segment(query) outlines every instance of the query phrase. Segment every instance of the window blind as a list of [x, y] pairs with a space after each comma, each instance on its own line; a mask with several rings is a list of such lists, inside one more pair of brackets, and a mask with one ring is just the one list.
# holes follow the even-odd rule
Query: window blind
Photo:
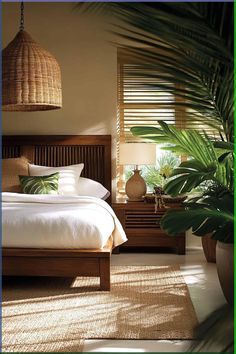
[[157, 80], [153, 75], [154, 67], [140, 64], [131, 64], [119, 63], [118, 89], [119, 91], [119, 108], [120, 134], [121, 140], [128, 142], [138, 140], [130, 133], [130, 128], [134, 126], [143, 126], [145, 125], [158, 126], [158, 120], [163, 120], [170, 124], [175, 124], [175, 118], [174, 95], [170, 90], [164, 89], [167, 81], [161, 80]]
[[[119, 60], [119, 53], [118, 55], [118, 123], [117, 127], [119, 136], [121, 142], [131, 142], [140, 141], [140, 138], [135, 137], [130, 133], [130, 128], [134, 126], [144, 126], [148, 125], [156, 127], [159, 127], [158, 121], [162, 120], [169, 124], [174, 124], [177, 128], [191, 129], [195, 129], [202, 132], [204, 131], [211, 135], [218, 135], [218, 132], [203, 123], [201, 114], [189, 107], [187, 101], [185, 101], [184, 95], [175, 95], [174, 91], [177, 87], [171, 77], [158, 72], [158, 68], [153, 65], [142, 63], [133, 63], [129, 60]], [[178, 91], [182, 92], [180, 86]]]

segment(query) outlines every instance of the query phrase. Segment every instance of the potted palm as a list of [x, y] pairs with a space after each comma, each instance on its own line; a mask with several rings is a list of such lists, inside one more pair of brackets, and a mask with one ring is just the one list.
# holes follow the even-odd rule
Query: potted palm
[[189, 130], [181, 130], [168, 125], [164, 122], [160, 122], [161, 128], [147, 127], [133, 127], [131, 130], [134, 135], [141, 136], [156, 142], [161, 141], [171, 142], [167, 149], [187, 155], [191, 158], [180, 164], [181, 165], [173, 170], [172, 177], [165, 186], [166, 193], [176, 196], [180, 194], [188, 194], [195, 188], [204, 183], [208, 182], [208, 188], [199, 195], [188, 199], [184, 204], [185, 210], [171, 210], [167, 212], [161, 221], [162, 228], [170, 235], [178, 234], [191, 228], [194, 235], [202, 237], [210, 233], [212, 234], [212, 238], [217, 241], [216, 254], [216, 261], [219, 278], [225, 297], [229, 304], [233, 304], [233, 256], [234, 228], [234, 200], [233, 195], [234, 191], [233, 174], [233, 144], [216, 140], [212, 141], [207, 135], [203, 135], [198, 132]]
[[212, 239], [217, 240], [216, 249], [216, 261], [218, 274], [222, 289], [226, 299], [229, 304], [233, 304], [233, 286], [234, 276], [233, 272], [234, 262], [233, 264], [234, 250], [233, 246], [234, 238], [234, 234], [233, 230], [234, 224], [234, 219], [233, 196], [229, 191], [222, 189], [221, 193], [210, 196], [207, 191], [204, 196], [192, 199], [185, 203], [185, 210], [181, 211], [174, 210], [167, 213], [161, 221], [161, 226], [170, 235], [175, 235], [176, 232], [182, 232], [191, 228], [194, 235], [203, 237], [208, 233], [212, 233]]
[[217, 241], [216, 248], [216, 261], [218, 274], [222, 289], [226, 299], [229, 304], [233, 304], [233, 289], [234, 275], [233, 271], [234, 265], [234, 244], [234, 215], [233, 194], [226, 189], [222, 189], [222, 191], [212, 195], [207, 191], [200, 197], [191, 199], [185, 203], [185, 210], [181, 211], [175, 210], [168, 212], [161, 221], [161, 226], [170, 235], [175, 235], [176, 232], [182, 232], [191, 228], [194, 235], [202, 237], [211, 232], [213, 239]]

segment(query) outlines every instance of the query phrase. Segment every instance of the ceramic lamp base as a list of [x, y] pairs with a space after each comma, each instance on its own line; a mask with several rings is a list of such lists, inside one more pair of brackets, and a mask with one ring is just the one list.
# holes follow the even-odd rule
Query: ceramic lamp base
[[136, 169], [133, 171], [134, 173], [131, 177], [126, 183], [125, 191], [128, 198], [128, 202], [133, 201], [137, 202], [138, 201], [143, 201], [143, 197], [145, 196], [147, 190], [145, 181], [144, 180], [140, 174], [140, 170]]

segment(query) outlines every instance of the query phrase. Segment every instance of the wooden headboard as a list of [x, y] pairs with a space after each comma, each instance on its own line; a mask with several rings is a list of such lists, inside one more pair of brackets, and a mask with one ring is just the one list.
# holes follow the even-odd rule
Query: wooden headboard
[[101, 183], [111, 192], [111, 135], [41, 135], [29, 136], [18, 135], [14, 136], [2, 136], [2, 158], [11, 158], [23, 156], [29, 159], [30, 162], [35, 164], [54, 167], [59, 166], [65, 166], [73, 164], [84, 163], [84, 167], [81, 176], [93, 179]]

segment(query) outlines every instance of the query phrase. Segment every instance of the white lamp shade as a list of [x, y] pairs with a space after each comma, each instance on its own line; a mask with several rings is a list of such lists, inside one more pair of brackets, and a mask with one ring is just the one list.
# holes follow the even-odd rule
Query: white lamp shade
[[120, 143], [119, 158], [119, 163], [122, 165], [155, 165], [156, 161], [156, 144], [142, 143], [122, 143], [121, 145]]

